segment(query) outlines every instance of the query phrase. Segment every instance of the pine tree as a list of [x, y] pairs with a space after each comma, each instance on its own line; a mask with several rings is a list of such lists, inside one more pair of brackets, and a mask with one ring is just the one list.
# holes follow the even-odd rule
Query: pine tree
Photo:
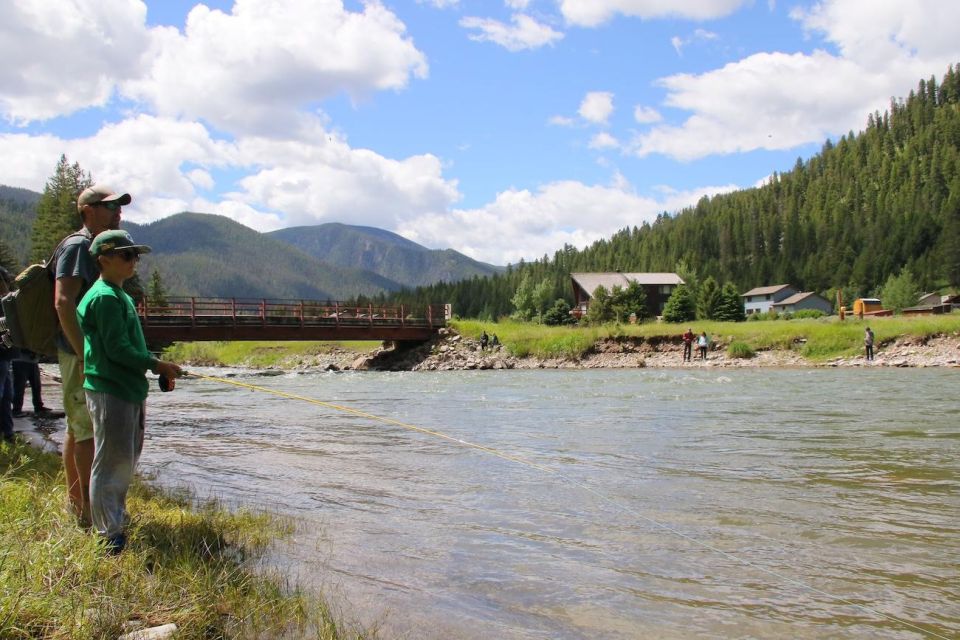
[[150, 282], [147, 289], [146, 299], [151, 307], [166, 307], [168, 303], [167, 298], [168, 294], [166, 288], [163, 283], [161, 275], [157, 269], [154, 269], [151, 274]]
[[735, 285], [731, 282], [727, 282], [723, 287], [720, 296], [721, 300], [714, 319], [722, 321], [738, 322], [745, 320], [745, 316], [742, 299]]
[[696, 308], [688, 290], [685, 285], [679, 285], [674, 290], [665, 305], [663, 312], [663, 317], [664, 321], [674, 323], [688, 322], [696, 318]]
[[708, 276], [703, 282], [701, 286], [700, 295], [697, 304], [697, 317], [701, 319], [716, 320], [722, 303], [722, 292], [717, 282], [712, 276]]
[[78, 163], [70, 165], [65, 155], [62, 155], [53, 174], [48, 180], [37, 206], [37, 217], [34, 223], [30, 255], [31, 262], [40, 262], [49, 258], [57, 244], [66, 236], [80, 228], [82, 224], [76, 205], [77, 198], [82, 191], [93, 184], [91, 176], [82, 170]]
[[0, 266], [8, 270], [11, 274], [15, 275], [19, 273], [20, 267], [10, 247], [8, 247], [4, 240], [0, 238]]
[[944, 273], [949, 284], [955, 289], [960, 290], [960, 178], [955, 178], [952, 183], [949, 196], [944, 207], [944, 214], [945, 218], [941, 242], [941, 249]]

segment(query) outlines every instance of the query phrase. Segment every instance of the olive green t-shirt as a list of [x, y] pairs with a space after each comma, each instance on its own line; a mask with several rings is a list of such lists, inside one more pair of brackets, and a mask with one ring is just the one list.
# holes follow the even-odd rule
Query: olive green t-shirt
[[144, 372], [156, 366], [157, 360], [148, 352], [142, 329], [132, 298], [119, 287], [99, 278], [82, 298], [77, 310], [77, 316], [84, 339], [84, 388], [93, 391], [109, 393], [132, 403], [142, 403], [148, 395], [148, 383]]

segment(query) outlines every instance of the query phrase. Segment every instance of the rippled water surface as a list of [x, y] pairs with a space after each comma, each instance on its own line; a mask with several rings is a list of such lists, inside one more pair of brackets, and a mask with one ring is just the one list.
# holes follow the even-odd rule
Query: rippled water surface
[[293, 541], [278, 548], [273, 560], [305, 584], [320, 586], [351, 623], [379, 628], [383, 638], [960, 638], [960, 404], [956, 370], [591, 370], [410, 373], [324, 373], [234, 379], [316, 399], [450, 435], [530, 462], [529, 466], [422, 432], [330, 408], [207, 381], [182, 381], [175, 393], [151, 395], [143, 468], [169, 484], [184, 484], [232, 503], [262, 506], [297, 517], [301, 524]]

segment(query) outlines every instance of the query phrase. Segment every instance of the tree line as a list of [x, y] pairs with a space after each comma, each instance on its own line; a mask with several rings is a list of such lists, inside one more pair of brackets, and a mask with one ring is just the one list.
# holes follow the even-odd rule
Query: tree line
[[798, 159], [791, 170], [773, 174], [763, 186], [702, 199], [674, 215], [664, 212], [652, 223], [626, 228], [581, 250], [568, 245], [533, 262], [511, 265], [502, 274], [428, 286], [377, 297], [378, 301], [420, 306], [432, 302], [450, 302], [457, 315], [491, 320], [515, 313], [514, 298], [524, 281], [543, 288], [543, 299], [574, 301], [569, 273], [623, 270], [627, 272], [676, 272], [690, 284], [693, 305], [703, 304], [696, 288], [700, 276], [742, 292], [760, 285], [787, 284], [835, 300], [838, 289], [846, 301], [875, 294], [906, 279], [906, 289], [929, 291], [960, 286], [960, 66], [951, 65], [939, 82], [935, 77], [924, 80], [904, 99], [893, 99], [885, 112], [869, 114], [864, 132], [845, 134], [835, 143], [828, 140], [810, 160]]

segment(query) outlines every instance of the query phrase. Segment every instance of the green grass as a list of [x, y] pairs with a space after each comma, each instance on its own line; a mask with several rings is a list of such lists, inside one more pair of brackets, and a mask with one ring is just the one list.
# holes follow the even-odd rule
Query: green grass
[[739, 341], [754, 351], [773, 349], [795, 350], [814, 362], [855, 355], [862, 352], [865, 326], [873, 327], [879, 347], [902, 336], [924, 337], [945, 334], [960, 335], [960, 312], [948, 315], [934, 316], [903, 316], [862, 320], [848, 318], [844, 322], [835, 317], [811, 319], [771, 320], [738, 323], [697, 321], [681, 324], [657, 323], [653, 322], [636, 325], [610, 325], [583, 327], [553, 327], [505, 320], [498, 323], [464, 320], [451, 322], [453, 328], [463, 335], [476, 339], [484, 329], [489, 334], [496, 333], [507, 351], [513, 355], [546, 358], [561, 356], [576, 358], [582, 356], [599, 340], [624, 337], [643, 338], [671, 337], [677, 340], [688, 326], [697, 332], [706, 331], [713, 342], [728, 345]]
[[328, 354], [338, 349], [349, 352], [366, 353], [377, 347], [381, 343], [373, 341], [350, 341], [328, 342], [306, 341], [222, 341], [220, 342], [202, 342], [176, 343], [163, 351], [164, 357], [177, 363], [204, 366], [241, 366], [258, 368], [277, 367], [293, 367], [308, 361], [314, 356]]
[[731, 342], [727, 349], [727, 353], [728, 357], [742, 359], [749, 359], [755, 356], [755, 351], [747, 344], [743, 342]]
[[132, 515], [128, 549], [118, 556], [108, 556], [97, 536], [80, 529], [68, 511], [59, 457], [21, 444], [0, 444], [0, 637], [7, 639], [74, 639], [115, 638], [129, 629], [129, 620], [144, 626], [176, 623], [178, 639], [310, 637], [334, 640], [342, 636], [323, 602], [293, 588], [284, 577], [254, 566], [271, 541], [289, 534], [293, 525], [276, 517], [242, 510], [231, 513], [212, 502], [197, 506], [190, 496], [163, 492], [139, 481], [132, 487], [127, 506]]

